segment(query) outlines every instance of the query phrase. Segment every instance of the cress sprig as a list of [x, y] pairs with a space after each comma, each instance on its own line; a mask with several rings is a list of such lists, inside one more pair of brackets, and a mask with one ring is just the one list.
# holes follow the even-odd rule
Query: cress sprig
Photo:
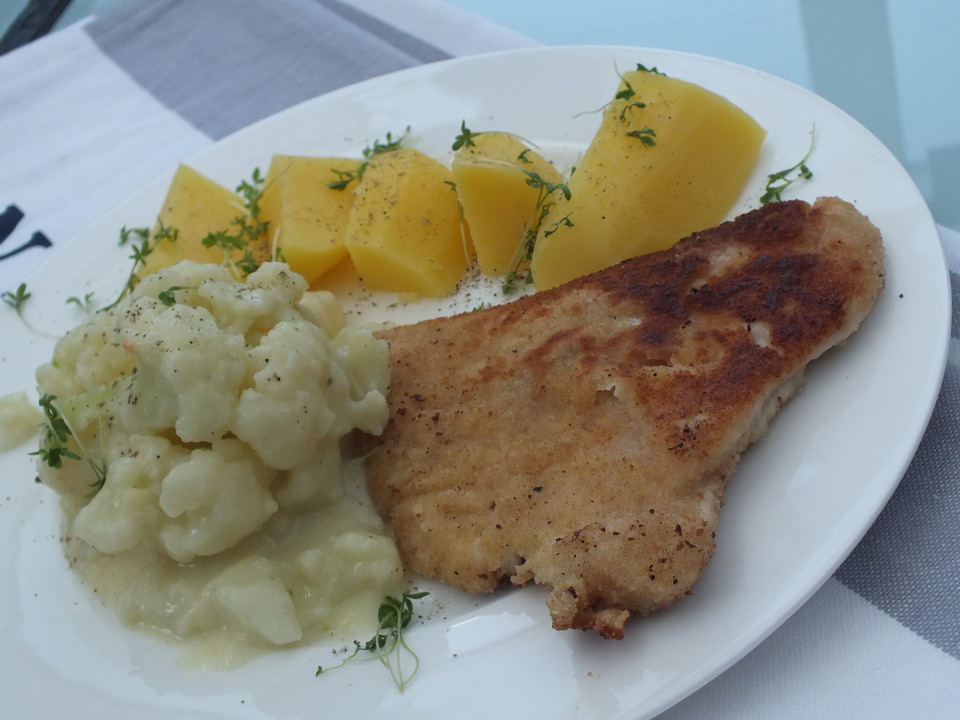
[[[637, 97], [637, 92], [625, 75], [618, 70], [617, 74], [623, 84], [623, 88], [619, 89], [612, 100], [593, 112], [603, 112], [615, 102], [622, 101], [626, 103], [621, 109], [618, 118], [621, 123], [627, 123], [631, 110], [647, 108], [647, 103]], [[656, 145], [656, 133], [654, 129], [647, 127], [637, 130], [627, 131], [625, 135], [639, 140], [646, 147], [652, 147]], [[661, 72], [655, 67], [648, 67], [641, 63], [637, 63], [635, 70], [639, 72], [646, 72], [664, 76], [666, 74]]]
[[460, 133], [455, 138], [451, 148], [454, 151], [460, 150], [461, 148], [474, 146], [476, 145], [474, 138], [482, 132], [475, 132], [466, 127], [464, 119], [461, 123]]
[[[527, 176], [526, 183], [539, 191], [531, 222], [525, 226], [521, 242], [513, 258], [502, 287], [503, 294], [509, 294], [516, 290], [519, 282], [526, 284], [532, 283], [533, 279], [528, 269], [531, 261], [538, 234], [540, 234], [543, 222], [549, 213], [551, 197], [559, 193], [568, 201], [571, 197], [571, 191], [565, 183], [552, 183], [546, 180], [538, 173], [531, 171], [524, 171]], [[573, 223], [567, 214], [542, 232], [544, 237], [551, 235], [563, 226], [572, 227]]]
[[42, 332], [32, 325], [26, 316], [24, 311], [28, 300], [32, 297], [32, 293], [28, 290], [25, 282], [22, 282], [14, 292], [6, 291], [0, 294], [0, 300], [7, 306], [13, 310], [26, 328], [32, 332], [45, 337], [55, 337], [47, 333]]
[[[60, 469], [64, 459], [79, 460], [85, 459], [96, 477], [87, 496], [92, 498], [101, 490], [105, 483], [107, 475], [107, 467], [105, 459], [98, 462], [88, 453], [56, 405], [56, 396], [49, 394], [42, 394], [37, 402], [44, 414], [43, 435], [39, 449], [29, 454], [37, 456], [51, 468]], [[70, 436], [74, 438], [83, 455], [82, 457], [68, 447]]]
[[814, 149], [815, 143], [815, 127], [811, 132], [811, 139], [809, 147], [806, 153], [799, 162], [783, 170], [768, 175], [768, 180], [765, 187], [765, 191], [760, 198], [761, 205], [782, 200], [782, 194], [795, 183], [813, 178], [813, 174], [807, 163]]
[[27, 289], [26, 283], [21, 283], [15, 292], [4, 291], [0, 297], [4, 304], [13, 309], [24, 324], [28, 324], [24, 315], [24, 307], [32, 295]]
[[[374, 654], [364, 660], [378, 660], [389, 672], [396, 687], [402, 692], [412, 680], [419, 668], [419, 658], [405, 640], [403, 631], [414, 618], [413, 601], [426, 597], [429, 593], [425, 591], [414, 592], [406, 591], [400, 597], [386, 596], [378, 609], [378, 624], [374, 636], [364, 644], [354, 640], [354, 651], [337, 665], [327, 668], [317, 666], [315, 676], [341, 667], [356, 658], [361, 651]], [[414, 664], [412, 668], [404, 669], [403, 662], [404, 655]]]
[[[256, 270], [259, 264], [252, 248], [266, 244], [269, 231], [269, 222], [261, 218], [260, 204], [266, 183], [259, 168], [254, 168], [250, 180], [242, 179], [234, 191], [243, 198], [243, 212], [233, 219], [234, 232], [227, 229], [209, 233], [201, 241], [203, 246], [209, 248], [217, 247], [225, 252], [225, 264], [245, 276]], [[156, 249], [163, 243], [177, 244], [181, 230], [158, 221], [156, 230], [151, 233], [149, 228], [141, 227], [129, 228], [125, 226], [120, 230], [119, 246], [129, 245], [131, 249], [130, 259], [132, 264], [123, 288], [116, 299], [102, 310], [113, 309], [137, 284], [139, 272]], [[235, 251], [241, 254], [237, 260], [229, 259]]]
[[373, 143], [362, 150], [363, 159], [354, 170], [344, 171], [335, 169], [331, 170], [338, 178], [328, 183], [330, 189], [343, 190], [352, 182], [361, 180], [368, 166], [371, 159], [377, 155], [400, 149], [411, 131], [408, 126], [402, 135], [395, 138], [391, 132], [387, 132], [383, 142], [376, 138]]
[[[619, 75], [624, 87], [615, 94], [614, 99], [628, 102], [621, 110], [619, 117], [620, 123], [627, 123], [630, 112], [635, 109], [642, 109], [647, 107], [646, 102], [636, 98], [637, 92], [622, 73]], [[656, 131], [648, 126], [637, 130], [626, 131], [626, 136], [638, 139], [646, 147], [652, 147], [656, 145]], [[649, 72], [662, 75], [655, 67], [651, 69], [638, 62], [636, 71]]]
[[[481, 135], [494, 133], [499, 134], [510, 135], [526, 145], [534, 145], [531, 141], [515, 133], [504, 131], [494, 130], [474, 131], [467, 127], [464, 120], [462, 120], [459, 134], [455, 138], [451, 146], [451, 150], [456, 151], [465, 148], [476, 146], [475, 138]], [[516, 160], [522, 163], [532, 163], [533, 161], [526, 156], [534, 149], [531, 147], [527, 147], [518, 154]]]
[[82, 299], [78, 296], [71, 296], [66, 299], [66, 304], [74, 304], [86, 314], [91, 314], [96, 310], [93, 299], [94, 297], [94, 292], [86, 292]]
[[174, 305], [176, 302], [175, 293], [180, 290], [194, 290], [198, 289], [198, 286], [185, 286], [173, 285], [158, 293], [157, 298], [162, 304], [169, 307]]
[[122, 227], [120, 232], [119, 246], [130, 245], [131, 253], [129, 257], [133, 262], [123, 287], [115, 300], [100, 311], [106, 311], [115, 307], [136, 285], [138, 272], [159, 244], [164, 241], [175, 243], [179, 236], [179, 230], [159, 223], [158, 228], [151, 239], [150, 229], [144, 227], [132, 228]]
[[[223, 230], [210, 233], [200, 241], [205, 248], [220, 248], [225, 253], [225, 262], [233, 268], [240, 271], [244, 277], [255, 271], [259, 264], [252, 250], [267, 243], [270, 223], [260, 217], [260, 203], [265, 187], [265, 181], [258, 168], [254, 168], [250, 181], [242, 180], [235, 190], [244, 200], [243, 206], [245, 211], [233, 219], [232, 224], [237, 229], [233, 232]], [[241, 253], [238, 260], [229, 260], [234, 253]]]

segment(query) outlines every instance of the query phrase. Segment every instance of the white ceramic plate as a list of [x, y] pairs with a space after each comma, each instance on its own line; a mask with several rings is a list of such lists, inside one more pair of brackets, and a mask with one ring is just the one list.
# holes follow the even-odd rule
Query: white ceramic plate
[[[237, 670], [197, 675], [179, 670], [177, 645], [122, 628], [78, 584], [64, 564], [58, 541], [58, 508], [52, 492], [33, 483], [33, 465], [23, 450], [1, 455], [0, 600], [2, 688], [6, 708], [16, 717], [60, 716], [79, 706], [97, 718], [222, 717], [454, 717], [645, 718], [667, 708], [730, 666], [784, 621], [826, 580], [871, 524], [905, 471], [927, 422], [942, 376], [949, 328], [947, 276], [934, 223], [916, 187], [890, 153], [862, 127], [825, 101], [782, 80], [727, 62], [671, 52], [624, 48], [546, 48], [453, 60], [386, 76], [317, 98], [239, 132], [188, 162], [228, 186], [267, 164], [272, 153], [356, 154], [374, 139], [411, 127], [410, 143], [443, 160], [463, 119], [472, 130], [505, 129], [530, 139], [562, 164], [571, 163], [590, 138], [600, 117], [580, 112], [603, 106], [616, 83], [616, 72], [640, 62], [720, 92], [749, 112], [769, 131], [761, 160], [737, 211], [756, 206], [767, 174], [792, 165], [806, 152], [814, 125], [818, 142], [809, 163], [816, 176], [789, 195], [807, 199], [836, 194], [855, 203], [884, 232], [888, 253], [888, 286], [861, 331], [810, 369], [807, 388], [778, 416], [766, 438], [748, 452], [730, 485], [720, 523], [717, 553], [692, 596], [664, 612], [630, 623], [625, 641], [603, 641], [590, 634], [553, 631], [538, 587], [473, 598], [434, 586], [426, 618], [408, 633], [422, 661], [421, 673], [402, 695], [377, 663], [356, 664], [317, 678], [314, 667], [330, 661], [330, 647], [308, 647], [271, 654]], [[119, 227], [151, 225], [171, 176], [167, 175], [82, 233], [31, 277], [30, 320], [35, 326], [62, 332], [80, 317], [63, 302], [92, 290], [101, 298], [113, 297], [130, 265], [116, 243]], [[10, 312], [0, 315], [0, 394], [32, 386], [33, 368], [48, 357], [53, 340], [30, 332]], [[410, 317], [381, 303], [381, 317]]]

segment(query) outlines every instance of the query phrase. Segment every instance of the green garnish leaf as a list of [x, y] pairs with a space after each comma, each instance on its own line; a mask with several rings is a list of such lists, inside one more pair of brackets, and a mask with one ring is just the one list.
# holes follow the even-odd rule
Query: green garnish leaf
[[542, 232], [544, 236], [549, 236], [556, 232], [560, 227], [573, 227], [574, 225], [569, 215], [566, 215], [553, 224]]
[[345, 189], [352, 181], [359, 180], [361, 173], [358, 166], [358, 169], [353, 171], [344, 171], [336, 169], [332, 169], [332, 172], [339, 178], [336, 180], [328, 183], [328, 187], [332, 189], [341, 190]]
[[[150, 240], [149, 233], [146, 237], [136, 233], [140, 240], [131, 244], [131, 253], [129, 257], [133, 262], [127, 278], [121, 291], [115, 300], [102, 310], [106, 311], [115, 307], [135, 286], [137, 279], [137, 271], [153, 251], [154, 246]], [[132, 235], [126, 234], [125, 227], [121, 232], [121, 238], [120, 245], [127, 244]]]
[[[559, 194], [569, 201], [572, 193], [565, 183], [552, 183], [546, 180], [538, 173], [525, 170], [527, 177], [525, 182], [539, 191], [531, 221], [525, 226], [520, 245], [513, 258], [502, 287], [502, 292], [508, 294], [514, 291], [518, 283], [531, 284], [534, 280], [528, 271], [537, 237], [555, 196]], [[549, 235], [562, 225], [573, 226], [568, 215], [544, 231], [543, 235]]]
[[[402, 692], [412, 680], [419, 668], [419, 658], [406, 642], [402, 632], [414, 618], [413, 601], [426, 597], [429, 593], [425, 591], [415, 592], [405, 591], [400, 598], [389, 596], [384, 599], [378, 610], [378, 625], [374, 636], [364, 644], [354, 640], [354, 651], [337, 665], [329, 668], [318, 666], [315, 673], [316, 677], [325, 672], [341, 667], [358, 656], [360, 652], [374, 653], [368, 660], [377, 659], [389, 672], [396, 687]], [[404, 669], [403, 664], [404, 657], [413, 663], [412, 668]]]
[[55, 403], [56, 397], [50, 394], [44, 394], [39, 397], [38, 403], [44, 415], [43, 435], [39, 449], [29, 454], [39, 456], [50, 468], [61, 469], [64, 459], [82, 460], [81, 456], [68, 447], [69, 438], [74, 437], [80, 449], [87, 457], [87, 463], [94, 472], [95, 478], [87, 497], [94, 497], [105, 484], [107, 472], [105, 461], [96, 462], [85, 451]]
[[647, 68], [643, 63], [637, 63], [636, 70], [643, 72], [648, 72], [666, 77], [665, 73], [659, 71], [655, 66]]
[[263, 194], [265, 181], [258, 167], [252, 171], [251, 181], [242, 180], [236, 188], [235, 191], [243, 197], [245, 201], [245, 207], [253, 219], [259, 218], [260, 211], [259, 204]]
[[464, 147], [468, 147], [475, 146], [474, 137], [481, 133], [475, 133], [466, 127], [465, 121], [461, 121], [461, 133], [456, 136], [451, 148], [452, 150], [456, 151]]
[[[260, 204], [265, 186], [265, 180], [258, 168], [254, 168], [250, 181], [242, 180], [234, 190], [244, 199], [244, 213], [234, 218], [231, 224], [234, 229], [226, 229], [210, 233], [200, 241], [205, 248], [220, 248], [224, 253], [226, 263], [246, 276], [256, 270], [259, 265], [252, 249], [267, 243], [270, 222], [260, 219]], [[240, 253], [239, 259], [230, 261], [230, 257], [235, 253]]]
[[570, 200], [571, 194], [568, 186], [562, 183], [552, 183], [546, 180], [538, 173], [531, 171], [524, 171], [527, 176], [526, 183], [532, 187], [544, 190], [546, 195], [550, 195], [558, 191], [563, 194], [566, 200]]
[[21, 283], [15, 292], [4, 291], [0, 297], [4, 304], [11, 308], [15, 311], [22, 321], [26, 322], [23, 313], [26, 302], [33, 294], [27, 291], [26, 283]]
[[636, 94], [634, 89], [630, 83], [621, 76], [621, 78], [625, 86], [625, 87], [615, 94], [614, 99], [619, 100], [629, 100]]
[[142, 240], [149, 237], [149, 229], [145, 227], [135, 228], [128, 228], [125, 226], [121, 227], [119, 242], [121, 246], [126, 244], [130, 241], [131, 237], [136, 237]]
[[640, 140], [643, 145], [647, 147], [651, 147], [656, 145], [656, 133], [653, 129], [646, 127], [639, 130], [628, 131], [626, 135]]
[[[621, 122], [626, 122], [628, 113], [633, 109], [642, 109], [646, 107], [646, 103], [639, 101], [634, 101], [623, 108], [620, 113], [619, 118]], [[626, 133], [629, 135], [631, 133]]]
[[401, 136], [394, 138], [391, 132], [386, 132], [385, 141], [375, 140], [373, 144], [365, 148], [362, 153], [364, 158], [368, 160], [377, 155], [384, 153], [393, 151], [401, 148], [410, 131], [409, 125]]
[[53, 403], [56, 397], [49, 394], [43, 394], [39, 399], [38, 403], [44, 414], [44, 436], [39, 449], [31, 454], [39, 456], [49, 467], [60, 468], [64, 458], [79, 460], [80, 456], [68, 449], [66, 445], [72, 432], [60, 412]]
[[[228, 255], [234, 251], [238, 251], [244, 249], [247, 245], [248, 240], [244, 236], [242, 232], [234, 233], [230, 233], [227, 229], [209, 233], [201, 240], [202, 245], [207, 248], [218, 248], [224, 251]], [[234, 224], [237, 224], [235, 219]]]
[[365, 147], [362, 152], [363, 159], [355, 170], [345, 171], [334, 169], [331, 171], [337, 176], [337, 180], [329, 182], [327, 186], [332, 189], [343, 190], [352, 182], [361, 180], [369, 164], [370, 159], [377, 155], [396, 150], [401, 148], [411, 128], [407, 127], [403, 135], [395, 138], [391, 132], [387, 132], [383, 143], [378, 139], [374, 141], [372, 145]]
[[[260, 264], [250, 250], [246, 249], [238, 260], [233, 263], [236, 268], [246, 277], [258, 269]], [[280, 259], [280, 254], [275, 255], [275, 259]]]
[[67, 304], [74, 304], [79, 308], [86, 313], [92, 313], [94, 309], [93, 302], [94, 292], [87, 292], [82, 299], [76, 296], [69, 297], [66, 301]]
[[[165, 242], [171, 244], [175, 244], [179, 238], [179, 229], [164, 224], [159, 221], [157, 229], [153, 237], [153, 246], [159, 246], [160, 243]], [[148, 238], [149, 234], [141, 237], [144, 240]]]
[[137, 281], [137, 272], [158, 245], [162, 242], [175, 243], [179, 236], [179, 230], [165, 225], [160, 221], [152, 239], [148, 228], [128, 228], [124, 225], [120, 230], [119, 246], [130, 245], [131, 253], [129, 257], [132, 261], [132, 265], [125, 283], [117, 298], [110, 304], [101, 310], [105, 311], [112, 309], [133, 289]]
[[49, 337], [53, 337], [41, 332], [34, 327], [29, 321], [24, 313], [24, 311], [27, 301], [32, 297], [32, 293], [27, 290], [26, 283], [21, 283], [14, 292], [6, 291], [0, 294], [0, 300], [7, 306], [14, 310], [20, 320], [26, 328], [35, 333]]
[[178, 286], [174, 285], [158, 293], [158, 300], [163, 304], [167, 306], [173, 306], [176, 302], [175, 295], [176, 291], [189, 289], [193, 290], [197, 289], [196, 286]]
[[[648, 104], [636, 98], [636, 91], [622, 73], [617, 73], [625, 87], [616, 93], [615, 100], [630, 101], [621, 110], [619, 117], [620, 123], [626, 123], [632, 110], [646, 108]], [[656, 132], [647, 126], [639, 130], [626, 131], [626, 136], [639, 139], [645, 147], [652, 147], [656, 145]], [[637, 69], [639, 71], [660, 73], [655, 69], [651, 70], [638, 62]]]
[[806, 153], [800, 161], [786, 169], [768, 175], [768, 181], [765, 187], [765, 191], [760, 198], [760, 204], [764, 205], [782, 200], [782, 194], [795, 183], [812, 178], [813, 174], [807, 163], [813, 151], [815, 144], [815, 127], [811, 132], [811, 138], [810, 145]]
[[[612, 103], [618, 100], [629, 101], [633, 101], [624, 107], [619, 116], [620, 122], [626, 122], [628, 113], [632, 109], [643, 109], [647, 104], [639, 100], [634, 100], [637, 93], [635, 89], [622, 73], [618, 69], [617, 74], [624, 86], [614, 95], [614, 99], [600, 107], [599, 109], [590, 112], [602, 112], [608, 108]], [[641, 63], [637, 63], [636, 68], [637, 71], [648, 72], [666, 77], [665, 73], [660, 72], [656, 67], [649, 68]], [[587, 113], [578, 113], [578, 117], [581, 114]]]

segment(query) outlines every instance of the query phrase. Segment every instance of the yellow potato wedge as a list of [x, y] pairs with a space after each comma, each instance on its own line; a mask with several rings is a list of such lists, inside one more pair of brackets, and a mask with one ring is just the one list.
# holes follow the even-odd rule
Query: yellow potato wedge
[[567, 184], [571, 194], [570, 200], [557, 199], [541, 224], [530, 266], [537, 289], [548, 288], [631, 257], [668, 247], [691, 233], [713, 226], [723, 220], [739, 197], [757, 159], [766, 132], [748, 114], [724, 98], [697, 85], [640, 68], [623, 74], [616, 98], [605, 108], [599, 129]]
[[536, 178], [555, 184], [562, 182], [562, 177], [553, 165], [513, 135], [499, 131], [474, 134], [471, 142], [458, 149], [451, 163], [451, 169], [480, 269], [487, 275], [501, 275], [510, 269], [516, 258], [527, 228], [536, 228], [541, 192], [537, 185]]
[[[176, 170], [159, 213], [157, 223], [152, 233], [155, 242], [153, 250], [147, 258], [139, 272], [141, 276], [152, 273], [186, 259], [198, 262], [221, 263], [226, 259], [223, 249], [203, 247], [202, 240], [211, 233], [223, 231], [236, 233], [236, 219], [247, 215], [242, 198], [235, 193], [186, 165], [180, 164]], [[162, 228], [173, 228], [177, 234], [176, 242], [157, 238]], [[260, 260], [265, 259], [266, 248], [253, 249]]]
[[370, 289], [439, 298], [452, 293], [465, 271], [468, 263], [460, 227], [459, 209], [451, 172], [447, 167], [414, 148], [402, 148], [372, 156], [356, 191], [345, 234], [345, 245], [355, 268]]
[[321, 157], [274, 155], [269, 167], [260, 204], [261, 219], [269, 222], [269, 234], [279, 251], [279, 255], [290, 267], [311, 283], [347, 257], [344, 235], [354, 197], [355, 181], [346, 181], [341, 188], [332, 188], [330, 184], [357, 171], [362, 161], [352, 159]]

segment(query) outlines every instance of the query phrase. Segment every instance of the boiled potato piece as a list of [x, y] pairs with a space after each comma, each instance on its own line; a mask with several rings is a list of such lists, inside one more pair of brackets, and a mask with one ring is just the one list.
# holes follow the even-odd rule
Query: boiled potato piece
[[311, 283], [346, 257], [347, 252], [343, 239], [354, 195], [355, 181], [349, 181], [340, 189], [331, 188], [329, 184], [348, 174], [355, 174], [360, 164], [359, 160], [339, 158], [275, 155], [270, 163], [260, 204], [261, 219], [268, 221], [271, 237], [284, 261]]
[[[235, 219], [247, 215], [242, 197], [186, 165], [180, 164], [177, 169], [168, 190], [153, 231], [154, 247], [140, 271], [141, 276], [152, 273], [186, 259], [204, 263], [222, 263], [225, 258], [223, 249], [203, 247], [202, 241], [210, 233], [223, 231], [236, 233]], [[162, 227], [176, 229], [177, 237], [175, 242], [157, 238]], [[267, 253], [265, 248], [254, 248], [255, 254], [262, 260]]]
[[487, 275], [499, 275], [508, 271], [513, 265], [527, 228], [535, 228], [540, 209], [538, 202], [542, 193], [536, 185], [536, 178], [552, 184], [562, 183], [562, 177], [555, 167], [513, 135], [499, 131], [472, 135], [473, 145], [463, 145], [455, 154], [451, 166], [454, 179], [479, 266]]
[[746, 113], [722, 97], [691, 83], [641, 69], [623, 74], [617, 97], [605, 108], [600, 127], [567, 184], [571, 194], [569, 202], [558, 198], [542, 223], [530, 266], [537, 289], [547, 288], [638, 255], [668, 247], [693, 232], [711, 227], [721, 222], [737, 200], [756, 162], [766, 132]]
[[372, 156], [358, 186], [345, 233], [345, 244], [352, 261], [367, 287], [376, 290], [439, 297], [451, 294], [466, 270], [467, 260], [459, 219], [459, 208], [450, 169], [414, 148], [402, 148]]

